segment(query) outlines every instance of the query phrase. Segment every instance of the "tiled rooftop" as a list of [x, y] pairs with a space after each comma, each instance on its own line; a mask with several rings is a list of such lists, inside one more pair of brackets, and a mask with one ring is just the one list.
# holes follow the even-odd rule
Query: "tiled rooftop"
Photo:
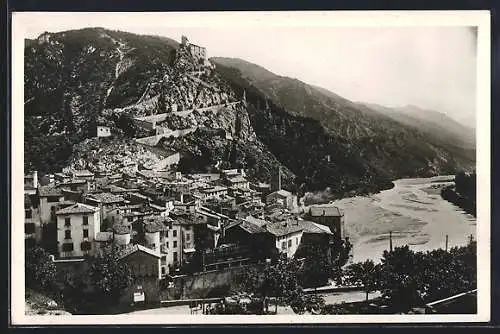
[[115, 224], [114, 223], [113, 228], [114, 233], [119, 235], [128, 234], [131, 232], [131, 228], [130, 225], [126, 224]]
[[323, 225], [312, 222], [305, 220], [299, 220], [299, 224], [303, 227], [303, 231], [304, 233], [308, 233], [327, 234], [332, 235], [332, 233], [328, 227]]
[[271, 233], [276, 236], [284, 236], [293, 233], [302, 231], [303, 229], [302, 225], [296, 220], [295, 220], [289, 219], [291, 220], [269, 223], [271, 224], [266, 225], [266, 229]]
[[255, 223], [244, 220], [239, 225], [240, 227], [246, 231], [251, 234], [258, 233], [265, 233], [267, 230], [263, 227], [256, 224]]
[[92, 213], [93, 213], [99, 210], [98, 208], [88, 205], [80, 203], [77, 203], [73, 205], [62, 209], [57, 211], [56, 214], [57, 215], [77, 214]]
[[160, 258], [161, 258], [161, 254], [155, 251], [143, 246], [136, 244], [137, 245], [132, 245], [122, 250], [119, 255], [119, 259], [122, 259], [136, 252], [141, 251], [153, 256]]
[[41, 197], [54, 196], [62, 196], [62, 191], [59, 189], [52, 186], [41, 186], [43, 187], [39, 187], [39, 194]]
[[318, 204], [316, 205], [311, 205], [310, 208], [310, 212], [311, 216], [315, 217], [318, 216], [333, 216], [338, 217], [343, 216], [343, 212], [337, 207], [332, 204]]
[[109, 193], [93, 193], [95, 194], [88, 195], [87, 198], [92, 200], [96, 200], [97, 201], [105, 204], [123, 202], [124, 200], [123, 196], [116, 195]]
[[240, 183], [247, 182], [247, 178], [246, 180], [245, 178], [241, 176], [238, 176], [230, 178], [227, 180], [231, 183]]
[[92, 176], [95, 174], [86, 169], [81, 169], [83, 170], [74, 170], [72, 173], [75, 177], [80, 176], [80, 177], [85, 176]]

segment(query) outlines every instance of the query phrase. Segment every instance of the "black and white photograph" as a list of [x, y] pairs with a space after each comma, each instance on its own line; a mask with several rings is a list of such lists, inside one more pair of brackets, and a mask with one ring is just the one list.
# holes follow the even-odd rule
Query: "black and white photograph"
[[392, 12], [158, 12], [154, 13], [84, 12], [13, 12], [12, 212], [11, 255], [12, 318], [16, 324], [134, 324], [436, 322], [482, 322], [490, 320], [490, 16], [488, 11]]

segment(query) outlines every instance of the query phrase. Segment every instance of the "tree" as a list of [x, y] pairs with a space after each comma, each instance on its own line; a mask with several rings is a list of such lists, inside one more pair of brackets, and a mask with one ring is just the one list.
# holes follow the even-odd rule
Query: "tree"
[[89, 268], [89, 276], [93, 285], [96, 289], [96, 293], [102, 295], [103, 299], [112, 302], [117, 300], [120, 296], [123, 289], [129, 287], [132, 282], [132, 272], [128, 265], [120, 260], [118, 256], [118, 249], [114, 247], [98, 254], [93, 260]]
[[49, 254], [42, 248], [38, 246], [34, 246], [34, 247], [27, 249], [25, 255], [25, 278], [26, 286], [32, 288], [40, 288], [44, 290], [51, 289], [56, 279], [56, 275], [57, 271], [54, 262], [50, 259]]
[[441, 249], [425, 252], [423, 269], [421, 273], [424, 284], [424, 298], [428, 301], [432, 301], [441, 299], [476, 288], [477, 284], [477, 271], [475, 242], [471, 242], [466, 246], [453, 248], [448, 252]]
[[316, 287], [324, 285], [328, 283], [328, 280], [332, 275], [334, 271], [327, 255], [327, 251], [323, 248], [317, 245], [311, 245], [303, 248], [300, 252], [300, 256], [305, 258], [303, 268], [300, 273], [300, 279], [302, 287]]
[[410, 307], [422, 304], [422, 298], [421, 294], [423, 290], [422, 273], [424, 269], [423, 266], [424, 262], [422, 253], [416, 253], [410, 250], [408, 246], [396, 247], [392, 252], [384, 251], [382, 261], [380, 287], [384, 296], [390, 299], [392, 305], [396, 311], [407, 311]]
[[325, 302], [321, 297], [315, 296], [309, 296], [304, 292], [300, 283], [299, 274], [302, 269], [301, 263], [294, 259], [288, 259], [283, 253], [277, 260], [276, 264], [266, 264], [263, 271], [256, 268], [244, 270], [240, 278], [241, 287], [244, 292], [250, 293], [265, 298], [272, 297], [276, 297], [279, 303], [283, 303], [291, 306], [295, 313], [301, 313], [313, 310], [320, 311]]
[[348, 237], [346, 237], [345, 240], [341, 240], [340, 245], [333, 248], [333, 252], [335, 255], [333, 262], [332, 272], [332, 276], [338, 285], [342, 285], [343, 273], [342, 267], [346, 265], [349, 259], [353, 246]]
[[348, 266], [345, 271], [346, 281], [349, 284], [356, 285], [362, 285], [366, 294], [366, 300], [368, 300], [369, 294], [370, 292], [375, 291], [378, 287], [380, 279], [381, 268], [380, 264], [376, 264], [371, 260], [367, 260], [363, 262], [354, 263]]

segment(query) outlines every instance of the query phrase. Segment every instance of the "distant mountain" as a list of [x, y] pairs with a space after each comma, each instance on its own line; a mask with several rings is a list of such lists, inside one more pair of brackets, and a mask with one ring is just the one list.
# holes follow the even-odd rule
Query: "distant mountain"
[[[475, 148], [463, 149], [453, 141], [437, 140], [424, 131], [417, 125], [403, 119], [398, 120], [379, 110], [355, 103], [323, 88], [308, 85], [296, 79], [276, 75], [259, 66], [243, 60], [227, 58], [212, 58], [221, 74], [232, 83], [235, 90], [246, 90], [250, 105], [255, 108], [255, 112], [249, 112], [257, 134], [276, 156], [299, 175], [308, 175], [307, 168], [314, 168], [316, 174], [326, 175], [331, 174], [339, 175], [338, 180], [331, 182], [339, 184], [350, 179], [367, 180], [374, 178], [392, 179], [401, 177], [422, 176], [451, 173], [459, 169], [472, 169], [475, 163]], [[285, 137], [285, 142], [292, 141], [289, 145], [299, 152], [298, 156], [282, 148], [287, 146], [280, 142]], [[329, 163], [323, 164], [325, 155], [329, 158]]]
[[464, 117], [460, 119], [458, 119], [459, 123], [467, 127], [472, 129], [475, 133], [476, 125], [476, 119], [475, 115], [471, 115], [471, 116]]
[[466, 149], [475, 149], [475, 129], [462, 125], [450, 117], [442, 113], [436, 111], [428, 110], [411, 105], [397, 108], [390, 108], [374, 104], [364, 104], [371, 108], [387, 115], [401, 123], [407, 125], [412, 126], [418, 129], [429, 137], [445, 143]]

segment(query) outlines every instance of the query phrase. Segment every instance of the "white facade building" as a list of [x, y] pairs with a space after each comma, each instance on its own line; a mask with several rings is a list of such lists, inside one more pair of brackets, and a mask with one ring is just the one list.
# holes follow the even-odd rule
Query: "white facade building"
[[100, 231], [100, 209], [81, 203], [77, 203], [73, 205], [60, 210], [56, 212], [57, 220], [57, 235], [59, 255], [61, 258], [70, 257], [81, 257], [85, 255], [93, 255], [97, 249], [95, 241], [97, 235]]
[[97, 126], [97, 137], [107, 137], [111, 136], [111, 131], [109, 127], [105, 126]]

